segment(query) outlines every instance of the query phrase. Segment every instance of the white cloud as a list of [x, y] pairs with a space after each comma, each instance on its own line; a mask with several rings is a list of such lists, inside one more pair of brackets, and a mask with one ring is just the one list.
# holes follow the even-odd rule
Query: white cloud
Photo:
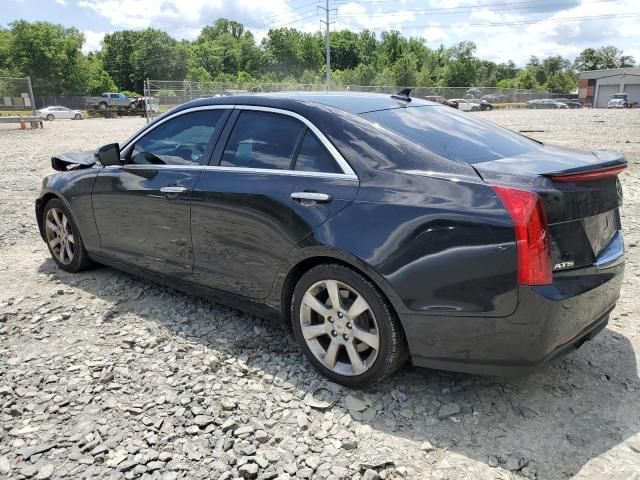
[[[471, 40], [477, 44], [479, 57], [502, 62], [512, 59], [519, 65], [525, 64], [530, 55], [545, 56], [558, 54], [574, 58], [583, 48], [614, 44], [640, 61], [640, 48], [637, 41], [637, 25], [639, 18], [563, 21], [569, 18], [602, 15], [638, 13], [637, 0], [565, 0], [561, 3], [549, 1], [543, 4], [496, 5], [495, 1], [486, 0], [470, 9], [468, 0], [429, 0], [420, 3], [410, 0], [399, 0], [395, 3], [366, 3], [353, 0], [336, 6], [338, 10], [332, 16], [332, 29], [348, 28], [353, 30], [372, 29], [379, 34], [381, 30], [398, 29], [406, 36], [423, 37], [432, 48], [442, 43], [448, 46], [463, 40]], [[285, 0], [139, 0], [132, 9], [130, 0], [78, 0], [77, 5], [104, 18], [109, 29], [142, 29], [150, 26], [168, 31], [173, 37], [192, 39], [197, 37], [201, 28], [221, 17], [238, 20], [251, 30], [259, 42], [270, 28], [289, 27], [311, 32], [320, 30], [321, 11], [312, 2], [302, 3]], [[85, 50], [97, 48], [103, 33], [88, 30]], [[536, 22], [529, 24], [479, 27], [473, 24], [509, 23]], [[467, 28], [447, 28], [450, 24], [463, 25]], [[62, 4], [69, 0], [55, 0]]]
[[99, 50], [101, 47], [101, 43], [105, 35], [112, 32], [100, 32], [88, 30], [81, 31], [85, 37], [85, 42], [82, 49], [84, 53], [86, 53]]
[[67, 0], [55, 0], [56, 3], [63, 6], [67, 6]]

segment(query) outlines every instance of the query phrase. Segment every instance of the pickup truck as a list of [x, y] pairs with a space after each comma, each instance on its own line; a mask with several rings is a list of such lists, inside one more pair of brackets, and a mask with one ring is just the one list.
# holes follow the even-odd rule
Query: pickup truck
[[130, 108], [135, 108], [136, 99], [129, 98], [122, 93], [113, 93], [107, 92], [98, 97], [89, 97], [86, 102], [90, 106], [97, 106], [101, 110], [105, 110], [109, 107]]
[[611, 96], [609, 102], [608, 100], [607, 108], [611, 109], [612, 108], [638, 108], [638, 102], [630, 102], [629, 100], [628, 93], [618, 93]]

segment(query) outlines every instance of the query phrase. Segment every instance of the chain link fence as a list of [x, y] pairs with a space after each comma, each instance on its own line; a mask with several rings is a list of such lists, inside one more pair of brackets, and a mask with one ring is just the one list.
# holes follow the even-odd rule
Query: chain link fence
[[[163, 110], [195, 99], [216, 96], [243, 95], [266, 92], [309, 91], [322, 91], [326, 90], [325, 84], [277, 83], [243, 84], [209, 82], [146, 80], [144, 97], [155, 97]], [[407, 87], [385, 86], [337, 85], [331, 88], [335, 91], [370, 92], [391, 94], [403, 88], [412, 88], [412, 97], [442, 96], [449, 99], [472, 98], [483, 98], [492, 103], [499, 104], [523, 104], [532, 99], [549, 98], [550, 94], [546, 92], [516, 89], [504, 89], [493, 87]]]
[[21, 78], [7, 77], [0, 77], [0, 111], [9, 112], [15, 112], [20, 113], [34, 110], [34, 106], [33, 93], [31, 89], [30, 80], [28, 77]]

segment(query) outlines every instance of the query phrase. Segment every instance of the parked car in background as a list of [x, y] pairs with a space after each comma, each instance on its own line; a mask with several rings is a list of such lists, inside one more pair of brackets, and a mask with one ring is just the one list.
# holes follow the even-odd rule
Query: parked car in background
[[569, 107], [565, 104], [561, 102], [557, 101], [553, 99], [534, 99], [536, 100], [531, 100], [527, 102], [527, 108], [532, 109], [568, 109]]
[[480, 103], [476, 103], [466, 99], [452, 99], [452, 101], [456, 102], [458, 105], [458, 109], [462, 111], [468, 112], [473, 111], [477, 111], [481, 110], [481, 105]]
[[445, 105], [454, 108], [458, 109], [458, 103], [454, 101], [450, 100], [438, 95], [428, 95], [424, 97], [422, 97], [426, 100]]
[[51, 164], [58, 172], [45, 178], [35, 208], [39, 230], [56, 264], [63, 270], [76, 273], [97, 261], [265, 317], [277, 318], [289, 325], [308, 360], [331, 380], [357, 388], [387, 378], [409, 358], [417, 366], [496, 375], [522, 374], [575, 349], [604, 329], [620, 294], [625, 266], [619, 209], [622, 199], [618, 174], [627, 166], [622, 154], [606, 150], [579, 151], [545, 145], [471, 115], [410, 96], [407, 90], [395, 95], [310, 92], [209, 98], [180, 105], [137, 132], [126, 143], [105, 145], [95, 152], [55, 155]]
[[618, 93], [611, 96], [609, 101], [606, 108], [631, 108], [638, 107], [638, 102], [630, 102], [628, 97], [628, 93]]
[[491, 103], [485, 99], [469, 98], [465, 98], [465, 101], [466, 100], [473, 104], [479, 104], [480, 106], [480, 110], [483, 111], [489, 111], [493, 110], [494, 107], [492, 103]]
[[83, 115], [80, 110], [76, 110], [70, 109], [66, 107], [60, 106], [51, 106], [36, 110], [35, 114], [48, 121], [52, 121], [56, 119], [68, 119], [79, 120], [83, 119]]
[[124, 93], [115, 93], [107, 92], [98, 97], [91, 97], [87, 98], [87, 104], [90, 106], [97, 107], [102, 110], [105, 110], [110, 107], [131, 108], [136, 108], [136, 99], [127, 97]]
[[507, 95], [499, 94], [488, 94], [482, 96], [481, 99], [485, 100], [492, 103], [504, 103], [509, 101], [509, 97]]
[[566, 105], [571, 109], [582, 108], [582, 104], [579, 101], [566, 98], [554, 98], [553, 100], [557, 101]]

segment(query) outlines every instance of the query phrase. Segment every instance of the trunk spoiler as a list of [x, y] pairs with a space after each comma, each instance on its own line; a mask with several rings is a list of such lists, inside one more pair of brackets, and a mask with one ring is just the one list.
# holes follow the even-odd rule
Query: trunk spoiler
[[542, 173], [543, 176], [547, 177], [556, 182], [571, 182], [595, 180], [617, 176], [621, 172], [627, 167], [627, 163], [623, 155], [616, 152], [605, 150], [596, 150], [591, 153], [598, 158], [599, 162], [591, 164], [584, 164], [571, 168]]
[[59, 171], [66, 171], [75, 169], [88, 168], [94, 165], [96, 162], [93, 151], [88, 152], [81, 152], [65, 153], [54, 156], [51, 159], [52, 169]]

